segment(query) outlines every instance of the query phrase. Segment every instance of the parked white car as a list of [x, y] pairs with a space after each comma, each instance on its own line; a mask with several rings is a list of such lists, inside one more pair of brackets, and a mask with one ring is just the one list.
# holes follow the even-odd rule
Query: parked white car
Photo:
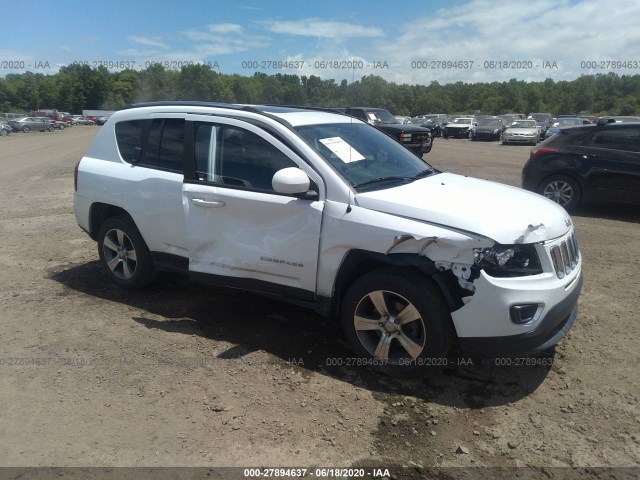
[[442, 130], [442, 134], [443, 138], [453, 137], [458, 138], [469, 138], [474, 122], [474, 117], [459, 117], [454, 119], [450, 122], [445, 125]]
[[99, 258], [111, 280], [126, 288], [139, 288], [151, 283], [160, 269], [183, 273], [198, 281], [267, 293], [308, 306], [325, 315], [338, 315], [358, 359], [392, 373], [438, 363], [456, 343], [466, 351], [488, 356], [528, 354], [548, 349], [565, 336], [576, 318], [578, 297], [582, 286], [581, 259], [571, 218], [559, 205], [541, 196], [513, 187], [438, 171], [377, 128], [348, 116], [302, 108], [208, 104], [199, 102], [168, 102], [136, 105], [114, 113], [75, 168], [75, 212], [78, 223], [98, 244]]

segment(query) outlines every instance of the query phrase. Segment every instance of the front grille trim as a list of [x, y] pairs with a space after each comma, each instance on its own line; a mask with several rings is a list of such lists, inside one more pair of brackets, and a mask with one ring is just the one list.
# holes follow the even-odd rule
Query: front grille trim
[[561, 279], [568, 275], [577, 267], [580, 256], [580, 253], [576, 237], [573, 231], [569, 236], [564, 239], [558, 244], [551, 247], [550, 252], [551, 259], [557, 276]]

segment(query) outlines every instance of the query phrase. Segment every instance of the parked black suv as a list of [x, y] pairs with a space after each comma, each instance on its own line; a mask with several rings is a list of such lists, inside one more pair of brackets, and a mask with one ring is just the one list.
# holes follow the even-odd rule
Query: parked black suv
[[529, 159], [523, 168], [522, 177], [523, 188], [537, 192], [557, 202], [567, 210], [571, 210], [581, 203], [609, 203], [633, 205], [640, 205], [640, 123], [608, 123], [605, 117], [598, 124], [563, 129], [531, 151]]
[[345, 113], [373, 125], [396, 140], [419, 156], [431, 152], [433, 137], [430, 129], [410, 124], [400, 124], [389, 111], [380, 108], [358, 107], [347, 107]]

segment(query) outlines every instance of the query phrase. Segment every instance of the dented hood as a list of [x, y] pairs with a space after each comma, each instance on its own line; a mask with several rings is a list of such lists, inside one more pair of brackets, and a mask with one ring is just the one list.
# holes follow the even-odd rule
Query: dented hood
[[457, 230], [461, 230], [488, 237], [501, 244], [530, 243], [553, 239], [563, 235], [569, 231], [571, 224], [570, 217], [562, 207], [540, 195], [514, 187], [493, 182], [447, 173], [442, 173], [393, 188], [356, 194], [356, 203], [361, 207], [382, 212], [437, 224]]

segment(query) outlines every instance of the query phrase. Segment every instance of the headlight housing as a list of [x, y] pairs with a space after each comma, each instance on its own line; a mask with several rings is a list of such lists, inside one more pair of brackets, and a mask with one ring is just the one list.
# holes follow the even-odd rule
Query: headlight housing
[[533, 275], [543, 273], [534, 244], [502, 245], [497, 244], [492, 247], [480, 249], [474, 249], [474, 261], [476, 266], [484, 270], [489, 275], [495, 277], [509, 277]]

